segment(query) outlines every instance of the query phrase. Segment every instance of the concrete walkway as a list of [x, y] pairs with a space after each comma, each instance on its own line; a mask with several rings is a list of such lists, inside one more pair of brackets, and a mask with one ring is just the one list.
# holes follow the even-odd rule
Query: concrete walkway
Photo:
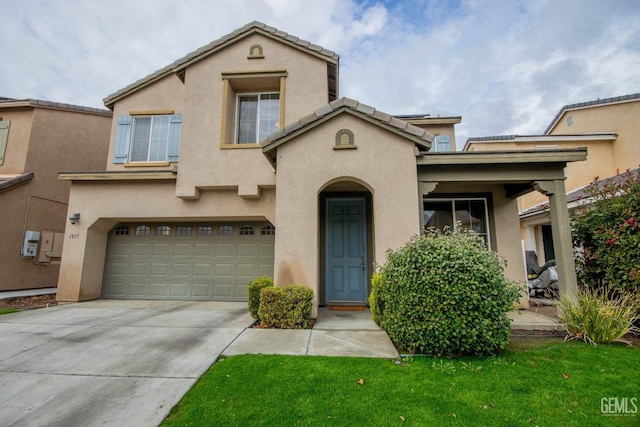
[[381, 330], [372, 320], [370, 311], [332, 311], [325, 307], [320, 307], [317, 319], [312, 329], [300, 330], [285, 330], [250, 328], [240, 334], [222, 354], [229, 356], [243, 354], [261, 354], [343, 356], [389, 358], [400, 358], [398, 353], [385, 331]]
[[508, 313], [508, 317], [512, 319], [511, 328], [513, 330], [540, 331], [564, 331], [565, 329], [563, 324], [559, 319], [542, 315], [528, 310], [518, 310], [520, 311]]

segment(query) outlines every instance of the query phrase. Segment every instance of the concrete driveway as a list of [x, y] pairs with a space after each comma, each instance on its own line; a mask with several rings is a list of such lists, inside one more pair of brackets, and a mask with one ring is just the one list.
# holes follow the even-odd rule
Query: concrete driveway
[[101, 300], [47, 308], [0, 316], [0, 426], [154, 426], [162, 422], [170, 410], [210, 366], [224, 349], [252, 322], [245, 303]]

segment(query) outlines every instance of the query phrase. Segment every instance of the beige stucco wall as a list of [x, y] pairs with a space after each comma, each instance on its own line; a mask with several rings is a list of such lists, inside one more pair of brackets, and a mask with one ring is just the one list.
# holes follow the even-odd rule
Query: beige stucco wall
[[[221, 148], [222, 120], [223, 114], [235, 116], [235, 111], [225, 111], [226, 107], [223, 103], [224, 81], [222, 77], [223, 73], [272, 71], [281, 70], [286, 72], [285, 91], [280, 103], [284, 105], [285, 123], [291, 122], [327, 103], [327, 62], [263, 35], [254, 34], [236, 42], [187, 68], [184, 83], [175, 75], [171, 75], [117, 102], [114, 107], [114, 118], [135, 111], [156, 111], [167, 110], [183, 114], [179, 167], [180, 171], [176, 188], [176, 195], [187, 198], [198, 196], [199, 189], [241, 186], [249, 189], [274, 187], [275, 183], [274, 170], [264, 161], [260, 147], [244, 148]], [[117, 122], [113, 121], [107, 169], [112, 170], [135, 170], [144, 169], [144, 165], [118, 165], [112, 163], [117, 127]], [[264, 59], [248, 59], [249, 48], [258, 43], [263, 47]]]
[[[351, 115], [344, 113], [330, 121], [311, 130], [296, 139], [278, 147], [277, 160], [278, 167], [277, 174], [276, 222], [277, 230], [275, 252], [275, 280], [278, 285], [300, 284], [310, 286], [315, 293], [314, 315], [319, 301], [320, 287], [325, 285], [319, 282], [320, 273], [319, 197], [322, 190], [332, 183], [343, 181], [355, 182], [370, 190], [372, 195], [373, 223], [373, 244], [374, 258], [371, 262], [384, 263], [386, 249], [400, 247], [419, 231], [417, 184], [417, 172], [414, 150], [414, 144]], [[334, 150], [335, 136], [340, 129], [348, 129], [353, 132], [357, 149]]]
[[271, 222], [275, 223], [275, 191], [271, 189], [263, 191], [259, 199], [245, 199], [238, 196], [235, 190], [203, 191], [199, 200], [183, 200], [175, 196], [175, 181], [151, 181], [143, 182], [77, 182], [73, 184], [69, 206], [69, 212], [81, 212], [81, 218], [79, 224], [73, 225], [67, 222], [63, 255], [63, 263], [60, 271], [59, 286], [57, 298], [61, 301], [74, 301], [100, 298], [101, 294], [108, 233], [118, 222], [141, 221], [174, 223], [182, 221], [247, 220], [266, 219]]
[[[614, 132], [618, 135], [616, 141], [612, 143], [613, 169], [609, 176], [614, 175], [616, 171], [623, 172], [627, 169], [632, 169], [640, 166], [640, 151], [638, 147], [638, 135], [640, 135], [640, 99], [632, 102], [609, 104], [567, 111], [563, 114], [554, 128], [550, 131], [550, 135], [559, 135], [575, 133], [602, 132]], [[592, 167], [601, 160], [597, 156], [592, 156], [590, 151], [588, 160], [584, 164]], [[567, 116], [572, 116], [573, 126], [567, 126]]]
[[5, 163], [0, 169], [0, 174], [34, 172], [34, 179], [0, 194], [0, 239], [3, 243], [0, 247], [0, 290], [14, 290], [57, 286], [60, 258], [53, 258], [46, 264], [36, 264], [32, 258], [22, 258], [20, 254], [26, 219], [26, 230], [62, 232], [67, 222], [67, 202], [69, 195], [69, 183], [58, 181], [57, 173], [64, 170], [97, 170], [104, 167], [111, 120], [109, 115], [87, 113], [58, 109], [22, 107], [18, 109], [0, 109], [0, 116], [11, 121]]

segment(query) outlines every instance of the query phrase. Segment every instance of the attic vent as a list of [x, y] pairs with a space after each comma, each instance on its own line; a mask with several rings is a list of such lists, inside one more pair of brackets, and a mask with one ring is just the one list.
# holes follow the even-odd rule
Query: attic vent
[[334, 149], [343, 149], [356, 148], [353, 132], [347, 129], [343, 129], [338, 131], [336, 135], [335, 144]]
[[568, 116], [566, 120], [567, 122], [567, 126], [569, 127], [573, 125], [573, 118], [572, 116]]
[[265, 58], [264, 57], [263, 50], [262, 46], [258, 44], [255, 44], [250, 47], [248, 58], [249, 59]]

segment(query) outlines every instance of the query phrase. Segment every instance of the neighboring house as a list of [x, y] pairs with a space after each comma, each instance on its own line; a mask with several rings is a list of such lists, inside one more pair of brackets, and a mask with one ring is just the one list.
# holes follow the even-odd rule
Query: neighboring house
[[302, 284], [314, 289], [314, 316], [320, 304], [366, 304], [374, 265], [384, 263], [386, 250], [401, 247], [425, 225], [454, 225], [457, 221], [480, 232], [490, 247], [508, 258], [507, 276], [520, 280], [523, 269], [516, 197], [537, 188], [549, 195], [552, 215], [560, 225], [556, 239], [565, 286], [571, 292], [576, 283], [566, 209], [563, 169], [568, 162], [585, 160], [586, 150], [525, 150], [497, 155], [490, 153], [455, 153], [455, 125], [461, 117], [393, 116], [348, 98], [339, 98], [338, 54], [258, 22], [252, 22], [105, 98], [105, 105], [114, 112], [106, 172], [62, 172], [58, 179], [71, 182], [69, 214], [80, 213], [79, 223], [67, 226], [58, 293], [59, 301], [78, 301], [100, 298], [174, 299], [240, 301], [247, 299], [247, 283], [258, 275], [272, 275], [278, 285]]
[[[640, 93], [568, 105], [562, 107], [545, 130], [543, 135], [468, 138], [464, 151], [473, 151], [527, 149], [536, 149], [541, 150], [561, 148], [587, 147], [589, 154], [587, 161], [568, 164], [566, 171], [566, 181], [567, 199], [569, 208], [589, 201], [585, 199], [584, 188], [597, 178], [604, 180], [637, 168], [640, 164], [640, 150], [638, 146], [638, 135], [640, 135]], [[527, 250], [533, 250], [537, 252], [540, 263], [555, 258], [549, 209], [546, 199], [537, 193], [530, 193], [518, 199], [521, 222], [521, 233]]]
[[56, 179], [60, 170], [89, 170], [104, 169], [112, 115], [110, 111], [31, 99], [18, 100], [0, 97], [0, 242], [0, 291], [15, 290], [57, 286], [63, 242], [70, 184]]

